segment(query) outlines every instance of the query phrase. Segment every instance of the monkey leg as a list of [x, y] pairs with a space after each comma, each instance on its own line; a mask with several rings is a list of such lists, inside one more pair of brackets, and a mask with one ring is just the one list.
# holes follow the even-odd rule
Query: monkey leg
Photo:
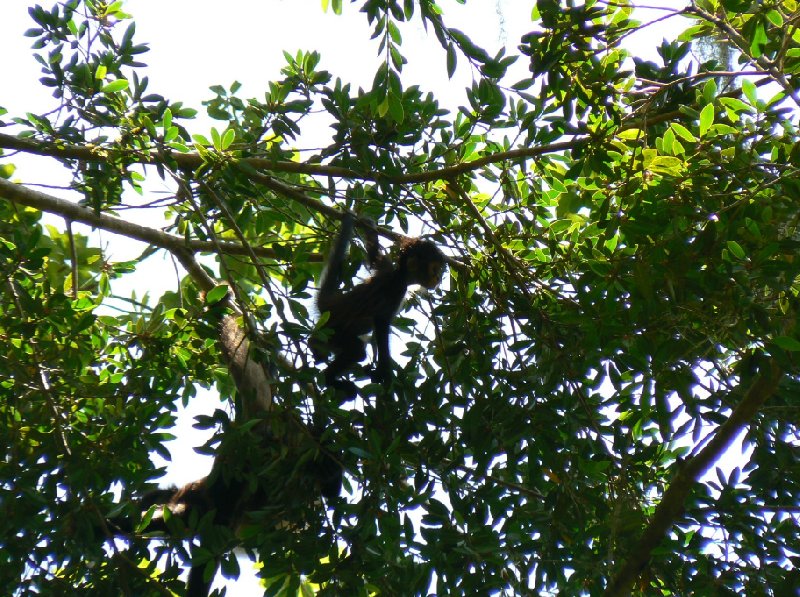
[[326, 385], [334, 388], [344, 394], [347, 400], [354, 399], [357, 395], [357, 387], [352, 381], [341, 379], [343, 374], [349, 370], [355, 365], [366, 358], [366, 348], [364, 343], [357, 335], [349, 338], [339, 338], [337, 342], [338, 346], [337, 354], [325, 371], [325, 377]]

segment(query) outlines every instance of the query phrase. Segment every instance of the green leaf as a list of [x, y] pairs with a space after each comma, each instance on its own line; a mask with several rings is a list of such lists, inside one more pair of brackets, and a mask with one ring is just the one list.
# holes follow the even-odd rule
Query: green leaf
[[601, 261], [591, 260], [588, 264], [591, 270], [599, 276], [604, 277], [608, 276], [612, 270], [612, 265], [605, 261]]
[[712, 78], [705, 83], [703, 90], [703, 95], [704, 101], [708, 104], [712, 104], [716, 96], [717, 90], [717, 82]]
[[700, 137], [704, 137], [707, 132], [713, 123], [715, 114], [714, 108], [714, 104], [707, 104], [702, 110], [700, 114], [699, 123], [699, 129]]
[[174, 142], [174, 141], [169, 143], [169, 147], [181, 153], [188, 153], [192, 150], [188, 146], [183, 143], [179, 142]]
[[389, 110], [390, 106], [388, 95], [377, 107], [377, 114], [381, 117], [385, 117]]
[[179, 137], [180, 132], [178, 127], [171, 127], [167, 129], [164, 135], [164, 143], [169, 143], [173, 141]]
[[696, 142], [697, 138], [685, 127], [679, 123], [671, 123], [670, 127], [678, 136], [687, 141], [692, 142]]
[[221, 141], [221, 145], [220, 149], [224, 150], [228, 149], [235, 139], [236, 134], [233, 129], [230, 128], [225, 131]]
[[[720, 97], [719, 101], [730, 113], [737, 114], [740, 112], [752, 112], [752, 107], [738, 98]], [[752, 85], [748, 80], [743, 80], [743, 86], [748, 83]]]
[[774, 9], [767, 10], [766, 17], [771, 23], [777, 27], [782, 27], [784, 23], [783, 17], [779, 11]]
[[398, 123], [402, 123], [404, 121], [405, 115], [403, 104], [401, 99], [396, 97], [392, 94], [390, 94], [389, 98], [389, 114], [394, 122]]
[[753, 107], [757, 106], [758, 101], [756, 87], [754, 83], [748, 79], [742, 79], [742, 90], [745, 95], [750, 103]]
[[446, 59], [448, 78], [452, 78], [455, 72], [457, 64], [457, 53], [453, 44], [448, 44], [446, 51]]
[[394, 21], [390, 21], [388, 25], [388, 30], [390, 37], [395, 44], [400, 45], [402, 44], [402, 37], [400, 32], [397, 26]]
[[675, 135], [674, 131], [669, 127], [665, 132], [665, 133], [661, 140], [663, 147], [663, 153], [674, 154], [673, 145], [675, 142]]
[[778, 346], [784, 350], [792, 352], [796, 352], [800, 351], [800, 341], [794, 338], [787, 336], [778, 336], [773, 339], [773, 342]]
[[752, 0], [722, 0], [722, 5], [724, 8], [726, 10], [734, 12], [744, 11], [748, 9], [752, 4]]
[[671, 156], [656, 156], [651, 159], [644, 162], [647, 169], [653, 172], [676, 176], [680, 175], [684, 168], [684, 161], [677, 157]]
[[743, 260], [746, 255], [744, 249], [735, 241], [731, 240], [726, 243], [728, 249], [734, 257], [738, 259]]
[[229, 288], [226, 284], [222, 284], [215, 287], [206, 294], [206, 304], [212, 305], [217, 303], [225, 298], [228, 294]]
[[758, 58], [762, 56], [764, 46], [767, 44], [768, 40], [765, 23], [763, 17], [757, 16], [752, 19], [752, 36], [750, 42], [750, 52], [754, 58]]
[[490, 61], [489, 55], [480, 47], [473, 43], [469, 37], [461, 31], [457, 29], [449, 29], [448, 31], [452, 37], [456, 42], [467, 57], [482, 63]]
[[128, 81], [125, 79], [117, 79], [102, 87], [101, 90], [104, 93], [113, 93], [121, 91], [127, 89], [129, 85]]

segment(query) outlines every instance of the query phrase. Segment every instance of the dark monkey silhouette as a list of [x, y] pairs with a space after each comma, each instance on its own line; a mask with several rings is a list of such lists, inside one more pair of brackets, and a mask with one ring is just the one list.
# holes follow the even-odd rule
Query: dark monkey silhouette
[[[169, 510], [172, 516], [181, 519], [188, 527], [190, 518], [198, 521], [207, 513], [213, 511], [213, 524], [223, 526], [234, 526], [247, 505], [243, 503], [244, 487], [241, 481], [224, 482], [219, 474], [213, 481], [209, 476], [189, 483], [179, 488], [174, 486], [155, 489], [144, 494], [135, 504], [143, 512], [155, 505], [160, 505]], [[190, 597], [207, 597], [215, 574], [209, 580], [205, 580], [205, 565], [198, 565], [191, 568], [187, 582], [185, 596]], [[125, 534], [134, 532], [135, 528], [134, 519], [127, 516], [118, 516], [108, 520], [108, 527], [115, 534]], [[143, 532], [170, 534], [170, 529], [159, 509], [148, 523]]]
[[[260, 509], [268, 505], [271, 500], [270, 495], [260, 487], [253, 488], [245, 479], [233, 474], [229, 479], [220, 470], [212, 470], [210, 475], [199, 480], [191, 482], [179, 488], [174, 486], [154, 489], [144, 494], [135, 504], [141, 513], [158, 504], [168, 510], [172, 516], [183, 521], [190, 533], [193, 524], [202, 520], [206, 514], [213, 513], [211, 521], [213, 525], [225, 527], [235, 531], [249, 511]], [[329, 455], [322, 450], [307, 466], [307, 472], [322, 495], [330, 500], [340, 495], [342, 484], [342, 467]], [[214, 573], [206, 580], [206, 563], [192, 566], [188, 577], [185, 596], [190, 597], [207, 597], [219, 562], [217, 557], [213, 563]], [[114, 534], [129, 534], [135, 531], [135, 519], [124, 514], [107, 520], [108, 529]], [[170, 534], [170, 528], [159, 509], [141, 532]]]
[[429, 289], [435, 288], [441, 281], [446, 265], [445, 257], [432, 241], [415, 238], [406, 238], [400, 241], [396, 264], [382, 253], [374, 231], [366, 239], [367, 254], [373, 272], [372, 276], [349, 291], [339, 291], [342, 267], [353, 234], [354, 218], [349, 213], [343, 217], [340, 232], [335, 242], [322, 277], [317, 298], [317, 306], [320, 314], [327, 312], [329, 316], [323, 327], [331, 332], [326, 343], [315, 343], [313, 349], [318, 360], [323, 360], [325, 354], [333, 353], [333, 358], [324, 372], [326, 384], [341, 391], [349, 398], [355, 397], [358, 389], [352, 381], [342, 379], [343, 374], [366, 357], [365, 343], [361, 336], [371, 333], [378, 353], [374, 381], [386, 383], [390, 380], [392, 360], [389, 345], [390, 330], [393, 318], [399, 310], [410, 285], [420, 285]]

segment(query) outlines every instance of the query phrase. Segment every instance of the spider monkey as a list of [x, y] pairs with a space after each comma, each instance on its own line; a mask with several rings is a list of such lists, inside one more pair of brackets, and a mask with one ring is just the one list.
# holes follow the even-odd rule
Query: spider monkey
[[[213, 512], [213, 524], [235, 530], [248, 512], [263, 507], [269, 503], [269, 497], [264, 489], [252, 489], [244, 479], [232, 478], [226, 479], [222, 472], [213, 470], [210, 475], [199, 480], [191, 482], [179, 488], [175, 486], [154, 489], [143, 494], [136, 504], [140, 511], [144, 512], [154, 505], [159, 505], [168, 510], [172, 516], [181, 520], [187, 527], [191, 523], [201, 521], [206, 514]], [[328, 499], [340, 496], [342, 485], [342, 467], [327, 451], [321, 450], [318, 455], [307, 464], [308, 470], [321, 494]], [[190, 597], [207, 597], [219, 563], [219, 557], [213, 563], [214, 571], [206, 581], [206, 563], [191, 566], [187, 582], [185, 596]], [[125, 534], [135, 532], [134, 519], [121, 515], [108, 520], [108, 527], [116, 534]], [[143, 532], [150, 533], [158, 532], [170, 534], [170, 528], [159, 508], [148, 523]]]
[[377, 349], [377, 363], [373, 380], [385, 383], [389, 382], [392, 361], [389, 345], [390, 324], [405, 298], [408, 286], [418, 284], [432, 290], [440, 283], [446, 266], [445, 257], [432, 241], [415, 238], [401, 239], [396, 264], [392, 264], [390, 258], [382, 253], [374, 231], [366, 239], [367, 255], [373, 272], [372, 276], [349, 291], [339, 291], [342, 265], [353, 234], [354, 217], [346, 213], [342, 219], [341, 228], [322, 276], [316, 302], [319, 313], [329, 312], [329, 317], [324, 326], [332, 332], [325, 345], [314, 347], [318, 361], [323, 360], [324, 352], [333, 353], [334, 357], [324, 372], [327, 385], [341, 391], [349, 400], [356, 396], [357, 388], [353, 382], [341, 378], [344, 373], [366, 357], [365, 342], [360, 337], [371, 332]]
[[[155, 505], [159, 505], [168, 510], [172, 516], [181, 520], [188, 525], [191, 516], [195, 515], [198, 522], [206, 513], [214, 511], [213, 521], [215, 525], [230, 526], [241, 513], [244, 490], [244, 484], [240, 481], [223, 482], [220, 475], [212, 482], [210, 476], [189, 483], [179, 488], [175, 486], [154, 489], [144, 494], [136, 503], [137, 508], [143, 512]], [[185, 592], [187, 597], [208, 597], [213, 578], [205, 580], [205, 565], [196, 565], [190, 569]], [[135, 528], [134, 519], [121, 515], [108, 520], [108, 527], [116, 534], [125, 534], [134, 532]], [[157, 532], [169, 534], [170, 529], [161, 511], [157, 510], [148, 523], [145, 532], [150, 533]]]

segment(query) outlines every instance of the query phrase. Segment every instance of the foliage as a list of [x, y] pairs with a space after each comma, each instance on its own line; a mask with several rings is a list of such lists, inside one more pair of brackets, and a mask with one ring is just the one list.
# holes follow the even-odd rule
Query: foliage
[[[272, 594], [316, 590], [323, 594], [599, 594], [636, 557], [644, 557], [635, 587], [644, 594], [785, 594], [799, 584], [797, 380], [800, 189], [797, 121], [799, 54], [796, 1], [697, 0], [663, 14], [688, 18], [683, 36], [660, 44], [658, 64], [629, 55], [623, 42], [640, 27], [631, 2], [535, 2], [532, 26], [515, 55], [489, 53], [447, 23], [447, 13], [430, 1], [359, 0], [383, 61], [369, 90], [356, 90], [322, 69], [316, 53], [287, 54], [281, 80], [271, 82], [260, 100], [241, 98], [238, 86], [213, 88], [205, 109], [220, 124], [208, 132], [189, 131], [195, 110], [150, 91], [132, 18], [119, 3], [70, 0], [32, 9], [34, 48], [57, 111], [0, 117], [16, 136], [0, 135], [0, 147], [47, 155], [68, 169], [82, 205], [99, 216], [133, 206], [164, 211], [170, 231], [207, 256], [204, 263], [233, 289], [237, 304], [257, 326], [261, 360], [272, 367], [277, 409], [309, 419], [313, 410], [330, 421], [325, 437], [342, 457], [353, 494], [322, 506], [309, 495], [287, 489], [280, 502], [255, 513], [239, 543], [261, 563]], [[199, 388], [218, 388], [224, 404], [198, 421], [217, 432], [203, 451], [214, 455], [247, 437], [225, 412], [235, 393], [216, 344], [213, 312], [188, 277], [162, 297], [122, 299], [112, 291], [118, 279], [147, 271], [155, 246], [133, 262], [116, 263], [71, 230], [42, 226], [41, 214], [0, 189], [0, 257], [4, 283], [0, 295], [0, 442], [7, 447], [1, 470], [0, 583], [18, 594], [164, 594], [182, 589], [178, 576], [191, 555], [180, 535], [149, 552], [147, 536], [106, 543], [105, 519], [131, 510], [130, 499], [152, 485], [160, 474], [148, 454], [164, 454], [178, 404], [191, 402]], [[410, 301], [393, 342], [399, 364], [391, 394], [364, 382], [363, 401], [343, 406], [323, 386], [306, 344], [316, 325], [310, 306], [321, 260], [343, 209], [377, 221], [384, 236], [424, 228], [454, 260], [444, 292]], [[689, 483], [663, 533], [648, 544], [667, 486], [679, 487], [683, 470], [746, 399], [763, 405], [747, 423], [742, 464], [703, 483]], [[467, 63], [475, 74], [464, 105], [454, 112], [403, 78], [402, 30], [420, 22], [437, 38], [449, 74]], [[287, 487], [303, 466], [279, 445], [253, 453], [239, 447], [251, 475]], [[690, 44], [711, 34], [736, 49], [737, 65], [693, 61]], [[333, 131], [324, 148], [301, 152], [304, 127], [324, 113]], [[175, 196], [155, 203], [142, 186], [154, 173], [174, 184]], [[14, 155], [4, 155], [0, 175], [10, 180]], [[139, 231], [121, 222], [114, 231], [139, 239]], [[221, 569], [235, 577], [237, 561], [228, 554]], [[768, 371], [780, 373], [780, 383], [757, 385]], [[521, 63], [529, 64], [526, 78], [515, 80]], [[223, 532], [220, 551], [235, 542]], [[195, 547], [196, 563], [209, 556]]]

